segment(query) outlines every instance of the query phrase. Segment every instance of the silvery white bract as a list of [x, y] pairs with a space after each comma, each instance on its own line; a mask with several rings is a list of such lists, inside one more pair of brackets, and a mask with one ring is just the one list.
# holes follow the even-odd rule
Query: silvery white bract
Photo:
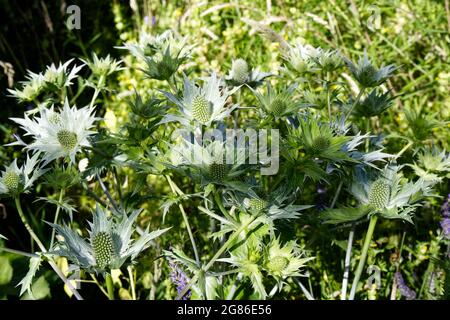
[[362, 174], [352, 185], [350, 191], [363, 205], [368, 205], [374, 211], [380, 213], [384, 218], [395, 219], [400, 218], [412, 223], [411, 216], [417, 207], [421, 206], [416, 202], [429, 193], [432, 184], [426, 182], [421, 179], [415, 182], [411, 182], [403, 179], [399, 172], [400, 166], [387, 165], [378, 178], [367, 180]]
[[22, 192], [26, 192], [32, 185], [37, 178], [47, 171], [46, 169], [37, 168], [39, 161], [39, 155], [37, 152], [33, 157], [29, 158], [28, 154], [25, 164], [20, 167], [17, 164], [17, 159], [14, 160], [10, 165], [5, 167], [5, 169], [2, 173], [0, 179], [0, 194], [11, 195], [17, 195]]
[[7, 89], [8, 92], [20, 102], [29, 102], [35, 100], [43, 91], [45, 87], [45, 82], [42, 74], [36, 74], [30, 71], [29, 71], [26, 77], [27, 81], [21, 82], [22, 88], [13, 90], [14, 89]]
[[[226, 184], [227, 181], [230, 181], [239, 176], [243, 171], [240, 167], [245, 163], [246, 155], [245, 149], [241, 149], [232, 147], [225, 142], [219, 141], [206, 142], [199, 144], [195, 139], [193, 143], [183, 139], [178, 143], [171, 146], [168, 157], [170, 163], [167, 165], [175, 167], [190, 169], [192, 176], [205, 184], [210, 183]], [[227, 160], [227, 155], [231, 155], [231, 158]]]
[[162, 33], [155, 36], [149, 34], [145, 32], [141, 33], [138, 43], [132, 43], [124, 44], [124, 46], [118, 48], [129, 50], [131, 54], [140, 59], [145, 59], [146, 56], [151, 56], [159, 51], [160, 54], [169, 50], [169, 52], [172, 57], [176, 57], [180, 59], [188, 58], [193, 47], [192, 45], [187, 45], [187, 40], [185, 37], [178, 39], [175, 38], [171, 30], [167, 30]]
[[415, 182], [409, 181], [402, 177], [399, 171], [402, 167], [388, 164], [381, 173], [371, 175], [363, 169], [357, 169], [353, 182], [349, 190], [352, 195], [358, 200], [360, 205], [357, 208], [345, 207], [334, 209], [329, 209], [321, 213], [322, 218], [327, 223], [332, 223], [332, 224], [357, 220], [362, 218], [367, 215], [379, 214], [383, 217], [389, 219], [401, 219], [412, 223], [412, 215], [416, 209], [421, 205], [419, 201], [430, 194], [433, 183], [420, 179]]
[[79, 234], [65, 225], [50, 224], [58, 233], [64, 239], [52, 253], [61, 256], [65, 257], [75, 264], [88, 271], [102, 272], [114, 269], [118, 269], [129, 259], [133, 262], [140, 253], [149, 247], [150, 241], [167, 231], [170, 228], [148, 232], [148, 228], [137, 240], [130, 239], [134, 230], [133, 223], [142, 210], [135, 210], [129, 217], [124, 213], [121, 220], [117, 222], [112, 218], [108, 218], [104, 209], [97, 205], [96, 209], [93, 215], [93, 222], [89, 223], [90, 227], [89, 234], [89, 241], [84, 240]]
[[450, 154], [446, 154], [446, 151], [441, 151], [436, 147], [430, 150], [426, 149], [418, 153], [417, 160], [413, 165], [407, 165], [414, 169], [415, 173], [420, 177], [427, 181], [436, 182], [441, 182], [444, 177], [450, 178]]
[[307, 45], [297, 44], [294, 46], [290, 46], [287, 52], [283, 54], [283, 58], [286, 62], [287, 66], [282, 70], [294, 72], [300, 75], [310, 72], [314, 72], [320, 69], [316, 67], [313, 57], [317, 55], [317, 51], [314, 47]]
[[77, 74], [83, 67], [83, 65], [79, 66], [74, 66], [69, 72], [69, 66], [74, 59], [71, 59], [63, 64], [59, 64], [57, 68], [55, 64], [48, 66], [46, 70], [43, 74], [43, 78], [46, 83], [56, 86], [58, 88], [67, 87], [71, 85], [73, 79], [77, 78]]
[[7, 89], [10, 94], [21, 102], [27, 102], [35, 100], [49, 85], [59, 89], [70, 86], [73, 79], [77, 78], [79, 72], [83, 66], [75, 66], [69, 71], [69, 66], [74, 59], [71, 59], [63, 64], [61, 62], [57, 67], [54, 63], [47, 67], [46, 72], [37, 74], [29, 71], [26, 77], [27, 81], [22, 82], [22, 90], [17, 89], [13, 90], [11, 89]]
[[93, 74], [99, 77], [103, 76], [107, 76], [117, 71], [125, 69], [120, 66], [122, 61], [117, 61], [111, 58], [109, 54], [104, 58], [100, 58], [94, 53], [92, 56], [92, 60], [85, 60], [81, 59], [91, 70]]
[[76, 106], [70, 107], [66, 99], [64, 106], [60, 112], [55, 111], [53, 107], [40, 109], [39, 115], [31, 118], [27, 115], [23, 118], [10, 118], [20, 125], [22, 129], [26, 131], [25, 136], [30, 136], [35, 140], [31, 143], [26, 145], [20, 138], [15, 142], [8, 145], [22, 145], [34, 152], [41, 152], [44, 154], [43, 159], [44, 165], [56, 159], [63, 157], [69, 157], [72, 163], [75, 163], [75, 157], [77, 153], [81, 151], [83, 147], [89, 147], [90, 143], [87, 138], [95, 133], [95, 131], [89, 130], [94, 126], [94, 122], [99, 119], [94, 116], [94, 107], [86, 107], [77, 110]]
[[181, 99], [168, 92], [164, 92], [167, 98], [178, 107], [178, 115], [168, 114], [160, 123], [164, 123], [176, 121], [182, 124], [186, 127], [190, 127], [192, 124], [210, 126], [214, 122], [221, 121], [228, 117], [233, 110], [238, 107], [235, 105], [226, 108], [226, 103], [229, 96], [233, 94], [239, 87], [229, 90], [224, 87], [222, 79], [218, 77], [214, 72], [208, 79], [205, 79], [202, 86], [197, 86], [196, 82], [191, 82], [186, 76], [184, 79], [184, 89]]

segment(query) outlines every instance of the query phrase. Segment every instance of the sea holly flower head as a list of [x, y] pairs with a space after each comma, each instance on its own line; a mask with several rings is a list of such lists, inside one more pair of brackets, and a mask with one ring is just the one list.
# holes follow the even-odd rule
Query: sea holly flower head
[[255, 96], [258, 100], [261, 107], [262, 116], [269, 115], [273, 116], [275, 118], [279, 118], [291, 115], [297, 113], [299, 109], [306, 106], [298, 102], [292, 97], [294, 93], [296, 86], [295, 84], [290, 86], [283, 90], [278, 91], [267, 81], [267, 89], [265, 94], [264, 94], [252, 89]]
[[83, 65], [79, 66], [74, 66], [69, 72], [69, 66], [74, 59], [71, 59], [63, 64], [61, 63], [57, 66], [53, 64], [47, 67], [46, 71], [42, 75], [44, 82], [56, 89], [61, 89], [61, 88], [70, 86], [72, 84], [72, 80], [76, 79], [78, 77], [77, 73], [83, 68]]
[[142, 70], [149, 78], [160, 80], [169, 80], [170, 78], [186, 60], [189, 56], [193, 46], [186, 45], [186, 38], [177, 39], [169, 29], [163, 33], [155, 37], [148, 34], [143, 33], [140, 38], [138, 44], [126, 44], [120, 48], [129, 50], [134, 56], [146, 63], [146, 68]]
[[26, 131], [25, 136], [31, 136], [34, 140], [28, 145], [19, 138], [18, 141], [8, 145], [22, 145], [33, 152], [38, 152], [43, 153], [44, 166], [55, 159], [63, 157], [69, 157], [71, 162], [75, 164], [75, 157], [77, 153], [81, 151], [83, 147], [89, 147], [90, 145], [88, 138], [95, 133], [91, 129], [97, 119], [94, 115], [94, 107], [86, 107], [77, 110], [76, 106], [70, 107], [67, 99], [63, 107], [60, 112], [54, 110], [54, 107], [41, 109], [38, 116], [31, 118], [27, 115], [23, 118], [10, 118], [20, 125], [22, 129]]
[[391, 95], [389, 91], [380, 94], [379, 89], [375, 88], [365, 97], [358, 102], [355, 107], [353, 113], [357, 116], [365, 117], [368, 118], [381, 115], [387, 109], [392, 106], [392, 102], [394, 98]]
[[279, 238], [273, 238], [272, 240], [266, 248], [264, 259], [264, 268], [271, 276], [280, 281], [288, 277], [301, 276], [300, 269], [305, 266], [306, 263], [314, 258], [301, 258], [304, 254], [301, 249], [295, 241], [290, 241], [282, 246]]
[[409, 166], [414, 169], [415, 173], [420, 177], [428, 181], [435, 182], [440, 182], [445, 177], [450, 177], [450, 154], [446, 154], [446, 151], [441, 151], [436, 147], [430, 149], [424, 149], [418, 153], [417, 158], [417, 162]]
[[99, 58], [94, 52], [91, 60], [82, 60], [91, 70], [94, 75], [98, 77], [105, 77], [115, 72], [124, 69], [120, 66], [122, 61], [118, 61], [111, 58], [109, 54], [104, 58]]
[[27, 81], [20, 82], [22, 86], [21, 89], [7, 89], [8, 92], [20, 102], [31, 102], [38, 98], [40, 94], [45, 90], [46, 84], [42, 75], [43, 74], [36, 74], [28, 70]]
[[387, 80], [397, 68], [397, 67], [393, 65], [383, 66], [379, 68], [375, 67], [369, 59], [366, 51], [365, 50], [362, 58], [360, 58], [356, 64], [347, 59], [346, 60], [348, 66], [352, 74], [362, 87], [367, 88], [379, 86]]
[[250, 69], [248, 64], [244, 59], [238, 58], [240, 59], [233, 60], [230, 72], [226, 78], [226, 82], [234, 86], [239, 86], [245, 84], [253, 88], [254, 88], [262, 84], [264, 79], [265, 79], [273, 74], [269, 73], [261, 72], [257, 69]]
[[315, 62], [313, 58], [316, 54], [316, 49], [310, 46], [305, 46], [301, 44], [296, 44], [295, 46], [291, 46], [288, 50], [283, 56], [283, 58], [286, 62], [286, 66], [284, 70], [288, 72], [292, 72], [296, 74], [301, 76], [307, 73], [314, 72], [318, 70]]
[[1, 172], [0, 181], [0, 195], [15, 196], [28, 191], [36, 180], [49, 169], [42, 169], [38, 167], [39, 163], [39, 154], [36, 154], [30, 158], [29, 158], [28, 154], [24, 164], [20, 168], [17, 164], [17, 159], [14, 160], [10, 165], [5, 167], [4, 171]]
[[237, 104], [227, 107], [226, 105], [228, 98], [239, 88], [235, 88], [230, 90], [225, 87], [223, 81], [213, 72], [210, 77], [205, 79], [202, 86], [198, 86], [195, 82], [191, 82], [186, 76], [184, 80], [184, 87], [182, 97], [179, 98], [168, 92], [164, 92], [165, 96], [178, 107], [178, 115], [169, 114], [160, 122], [165, 123], [175, 121], [180, 123], [187, 127], [202, 125], [209, 127], [215, 122], [222, 121], [230, 115], [233, 110], [237, 108]]
[[317, 48], [311, 52], [310, 55], [312, 59], [321, 70], [328, 72], [334, 71], [344, 65], [344, 61], [342, 56], [338, 50], [324, 50], [320, 48]]
[[139, 238], [135, 240], [131, 238], [134, 231], [133, 224], [142, 210], [135, 210], [129, 216], [123, 212], [121, 219], [116, 219], [112, 217], [108, 217], [106, 211], [98, 205], [93, 215], [93, 221], [89, 223], [90, 227], [88, 240], [83, 239], [79, 234], [66, 225], [50, 224], [63, 239], [56, 247], [52, 253], [59, 256], [65, 257], [74, 264], [90, 272], [102, 273], [114, 269], [119, 269], [129, 259], [132, 263], [142, 251], [148, 248], [150, 241], [167, 231], [168, 229], [157, 230], [152, 232], [146, 230]]
[[[174, 144], [170, 147], [168, 158], [172, 162], [167, 165], [183, 169], [196, 180], [201, 181], [204, 186], [210, 183], [226, 186], [237, 179], [237, 177], [245, 172], [244, 164], [246, 155], [245, 150], [235, 149], [223, 141], [204, 141], [200, 144], [196, 139], [192, 142], [182, 138], [178, 143]], [[227, 163], [227, 153], [233, 156], [231, 163]]]

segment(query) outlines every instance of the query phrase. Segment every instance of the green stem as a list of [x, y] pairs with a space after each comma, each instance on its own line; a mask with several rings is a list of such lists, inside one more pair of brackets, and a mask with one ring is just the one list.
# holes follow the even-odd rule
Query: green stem
[[135, 300], [136, 300], [136, 295], [135, 284], [133, 271], [132, 266], [128, 266], [127, 269], [129, 275], [131, 291], [132, 295], [132, 299]]
[[[183, 219], [187, 229], [188, 233], [193, 249], [196, 262], [199, 267], [200, 267], [200, 260], [195, 240], [189, 223], [188, 218], [182, 205], [178, 204], [179, 208], [182, 214]], [[184, 194], [179, 194], [181, 191], [175, 184], [167, 174], [166, 178], [168, 182], [173, 193], [178, 194], [181, 196]], [[180, 192], [177, 192], [177, 188], [178, 190]]]
[[[60, 205], [61, 203], [65, 192], [64, 189], [61, 189], [60, 192], [57, 209], [56, 210], [54, 221], [54, 222], [52, 223], [57, 224], [59, 216], [60, 209], [61, 207]], [[53, 227], [52, 232], [50, 244], [50, 251], [53, 247], [55, 237], [56, 229], [54, 228]]]
[[346, 113], [345, 119], [347, 119], [350, 115], [362, 96], [365, 90], [365, 87], [362, 87], [357, 97], [351, 107], [347, 114]]
[[46, 252], [46, 248], [45, 247], [33, 230], [27, 221], [27, 220], [24, 214], [21, 206], [19, 197], [15, 197], [15, 204], [22, 222], [33, 240], [34, 240], [39, 247], [42, 252]]
[[329, 81], [330, 76], [330, 72], [327, 71], [326, 77], [327, 93], [327, 104], [329, 120], [331, 123], [331, 111], [330, 94], [330, 79]]
[[94, 94], [90, 103], [90, 107], [93, 107], [94, 103], [97, 98], [100, 91], [101, 86], [103, 85], [103, 81], [104, 77], [102, 76], [100, 76], [98, 84], [95, 88]]
[[365, 239], [364, 243], [360, 260], [358, 266], [356, 270], [355, 277], [352, 286], [349, 298], [349, 300], [353, 300], [354, 299], [358, 283], [360, 279], [363, 269], [364, 268], [370, 244], [376, 224], [378, 218], [376, 214], [371, 217]]
[[214, 198], [219, 208], [222, 213], [228, 220], [228, 221], [233, 222], [234, 220], [227, 211], [223, 205], [222, 198], [221, 200], [221, 195], [217, 192], [215, 192]]
[[[229, 237], [229, 238], [216, 253], [211, 259], [206, 266], [203, 267], [202, 270], [205, 273], [209, 270], [216, 260], [220, 258], [220, 257], [228, 248], [245, 228], [247, 228], [256, 218], [257, 217], [252, 217], [252, 219], [251, 219], [242, 225], [241, 225], [239, 229], [235, 231], [235, 233]], [[178, 300], [182, 298], [187, 292], [192, 285], [196, 282], [199, 276], [198, 272], [189, 282], [184, 288], [177, 298]]]
[[114, 288], [112, 278], [110, 273], [107, 273], [106, 276], [105, 280], [106, 280], [107, 291], [109, 300], [114, 300]]
[[[20, 217], [26, 229], [29, 233], [31, 237], [37, 244], [42, 252], [46, 253], [47, 251], [45, 247], [38, 237], [34, 232], [31, 227], [28, 223], [22, 209], [19, 196], [16, 196], [15, 201], [16, 207]], [[73, 286], [70, 281], [66, 278], [62, 272], [53, 260], [49, 258], [48, 262], [54, 271], [67, 286], [78, 300], [83, 300], [82, 296], [78, 292]]]

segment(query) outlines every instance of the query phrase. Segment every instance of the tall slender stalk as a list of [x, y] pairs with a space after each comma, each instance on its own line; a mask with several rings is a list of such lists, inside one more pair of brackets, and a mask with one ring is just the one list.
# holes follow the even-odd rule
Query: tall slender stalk
[[349, 110], [345, 116], [345, 119], [347, 119], [350, 115], [352, 112], [354, 108], [357, 104], [361, 98], [363, 94], [364, 93], [366, 88], [364, 87], [362, 87], [354, 102]]
[[[64, 189], [61, 189], [60, 192], [58, 203], [53, 223], [56, 224], [58, 223], [60, 209], [61, 207], [60, 205], [63, 199], [64, 193], [65, 193]], [[56, 230], [54, 227], [52, 230], [50, 245], [50, 251], [52, 247], [53, 248], [54, 241], [56, 232]]]
[[375, 213], [370, 219], [369, 225], [367, 231], [364, 243], [362, 250], [361, 257], [357, 268], [355, 274], [355, 276], [350, 293], [349, 300], [353, 300], [355, 296], [356, 290], [365, 264], [370, 244], [377, 221], [378, 217]]
[[[183, 218], [193, 249], [196, 262], [197, 265], [200, 266], [200, 260], [198, 252], [197, 247], [189, 222], [188, 218], [182, 205], [180, 203], [178, 206]], [[180, 194], [181, 191], [175, 184], [167, 174], [166, 178], [168, 182], [173, 193], [177, 194], [181, 196], [185, 194], [182, 193]]]
[[[202, 268], [202, 272], [206, 273], [211, 267], [217, 259], [219, 259], [222, 254], [229, 248], [230, 244], [234, 242], [234, 241], [244, 229], [248, 227], [257, 217], [252, 217], [252, 219], [251, 219], [239, 227], [228, 239], [205, 266]], [[178, 300], [182, 298], [187, 292], [192, 285], [196, 282], [199, 277], [199, 276], [198, 272], [189, 282], [183, 289], [181, 293], [179, 294], [177, 298]]]
[[[16, 196], [15, 201], [16, 207], [23, 224], [33, 240], [34, 240], [42, 252], [45, 253], [48, 251], [33, 230], [27, 221], [22, 209], [19, 196]], [[66, 278], [62, 272], [51, 258], [49, 258], [48, 262], [52, 268], [78, 300], [83, 300], [82, 296], [78, 292], [73, 286], [70, 281]]]

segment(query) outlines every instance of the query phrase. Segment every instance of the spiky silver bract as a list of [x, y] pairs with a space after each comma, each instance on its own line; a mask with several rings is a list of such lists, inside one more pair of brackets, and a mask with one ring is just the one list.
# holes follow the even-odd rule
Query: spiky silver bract
[[141, 252], [149, 247], [150, 241], [164, 233], [171, 228], [149, 232], [148, 229], [138, 238], [134, 241], [131, 237], [135, 229], [132, 225], [142, 210], [135, 210], [129, 216], [124, 213], [120, 219], [112, 218], [108, 218], [107, 213], [101, 206], [97, 205], [95, 212], [93, 214], [93, 221], [89, 223], [90, 226], [88, 242], [84, 239], [75, 231], [66, 225], [50, 224], [64, 240], [57, 245], [52, 252], [52, 254], [65, 257], [73, 263], [89, 272], [94, 272], [98, 273], [107, 272], [112, 269], [119, 269], [127, 260], [134, 261]]
[[85, 107], [77, 110], [76, 106], [70, 107], [67, 99], [63, 107], [60, 112], [54, 110], [54, 107], [48, 108], [43, 108], [39, 111], [39, 115], [31, 118], [27, 115], [23, 118], [12, 118], [10, 119], [19, 124], [24, 131], [26, 131], [25, 136], [30, 136], [34, 139], [30, 144], [26, 144], [20, 138], [15, 142], [8, 145], [21, 145], [34, 153], [38, 152], [43, 154], [43, 164], [45, 165], [54, 160], [63, 157], [68, 157], [72, 163], [75, 163], [75, 157], [77, 153], [81, 152], [84, 147], [90, 147], [91, 145], [88, 138], [96, 132], [91, 130], [94, 126], [95, 121], [99, 119], [94, 116], [94, 107]]
[[42, 169], [39, 165], [39, 155], [38, 153], [31, 157], [31, 158], [27, 155], [26, 161], [20, 168], [17, 164], [17, 159], [14, 160], [10, 165], [5, 167], [4, 171], [1, 172], [0, 181], [0, 195], [16, 196], [23, 192], [27, 192], [31, 187], [36, 180], [49, 169]]
[[177, 114], [169, 114], [165, 116], [161, 123], [166, 123], [175, 121], [180, 123], [187, 128], [194, 126], [199, 126], [203, 125], [209, 128], [214, 122], [222, 121], [230, 115], [232, 111], [239, 106], [233, 105], [227, 106], [227, 100], [239, 87], [230, 90], [225, 87], [223, 80], [213, 72], [208, 79], [204, 79], [202, 86], [198, 86], [195, 81], [190, 81], [186, 76], [184, 79], [184, 89], [181, 97], [179, 98], [168, 92], [164, 92], [167, 98], [178, 107]]
[[357, 170], [349, 191], [359, 202], [359, 207], [355, 208], [340, 208], [327, 210], [321, 214], [323, 219], [329, 223], [337, 223], [357, 220], [367, 215], [379, 214], [381, 216], [388, 219], [401, 219], [413, 224], [412, 217], [417, 207], [421, 206], [421, 200], [430, 194], [433, 183], [420, 178], [415, 182], [408, 181], [401, 174], [401, 166], [389, 164], [380, 172], [371, 175], [363, 170]]

